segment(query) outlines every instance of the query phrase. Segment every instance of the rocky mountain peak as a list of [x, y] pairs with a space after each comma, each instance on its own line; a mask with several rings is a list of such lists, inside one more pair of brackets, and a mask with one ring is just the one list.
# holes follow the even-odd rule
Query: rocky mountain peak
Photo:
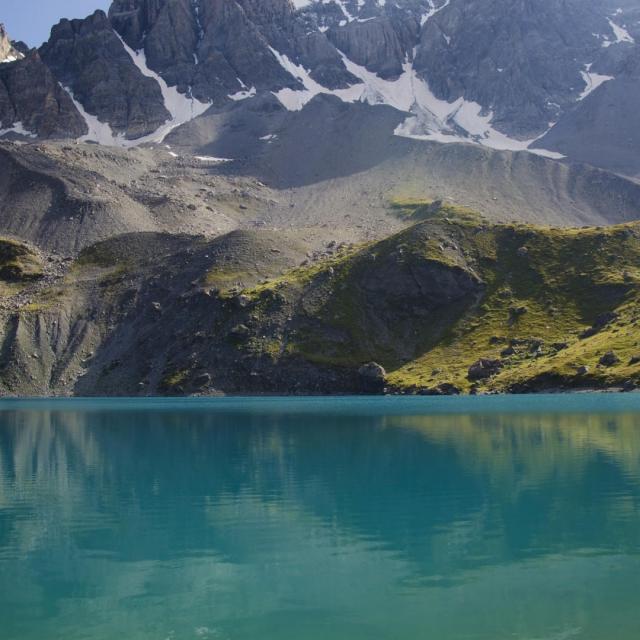
[[0, 63], [14, 62], [25, 57], [19, 50], [15, 48], [7, 32], [4, 24], [0, 23]]
[[[546, 153], [602, 163], [599, 155], [585, 155], [547, 135], [555, 128], [575, 137], [577, 114], [586, 120], [598, 114], [604, 139], [617, 139], [612, 155], [620, 157], [621, 142], [632, 147], [628, 131], [637, 129], [638, 100], [637, 63], [640, 39], [640, 10], [634, 0], [308, 0], [113, 0], [108, 15], [100, 10], [83, 20], [61, 20], [39, 52], [43, 63], [67, 93], [85, 120], [92, 140], [124, 145], [163, 141], [170, 130], [174, 143], [186, 134], [183, 125], [209, 111], [258, 113], [266, 106], [289, 112], [303, 111], [317, 99], [394, 109], [394, 136], [438, 142], [471, 142], [499, 150], [518, 151], [544, 146]], [[18, 58], [25, 52], [2, 31], [0, 60]], [[614, 166], [609, 159], [604, 166], [637, 175], [640, 160], [627, 169], [636, 149], [628, 149]], [[10, 118], [15, 100], [9, 94], [5, 110]], [[614, 121], [610, 115], [609, 102], [620, 114]]]

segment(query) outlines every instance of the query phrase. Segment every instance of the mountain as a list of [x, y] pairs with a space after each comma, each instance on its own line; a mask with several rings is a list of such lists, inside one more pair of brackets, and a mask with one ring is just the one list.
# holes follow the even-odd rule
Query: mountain
[[49, 40], [36, 50], [14, 41], [0, 28], [0, 394], [127, 394], [380, 392], [421, 393], [627, 387], [640, 383], [635, 341], [640, 194], [640, 9], [633, 0], [209, 0], [114, 0], [109, 10], [53, 25]]
[[[397, 135], [442, 142], [467, 141], [502, 150], [531, 150], [590, 163], [634, 177], [640, 175], [636, 157], [631, 153], [638, 91], [637, 67], [640, 20], [636, 3], [600, 0], [404, 0], [389, 3], [376, 0], [289, 1], [285, 0], [114, 0], [107, 16], [101, 10], [84, 20], [61, 20], [39, 52], [43, 61], [72, 98], [89, 131], [88, 139], [111, 144], [160, 143], [169, 131], [205, 112], [223, 109], [232, 102], [273, 94], [289, 111], [303, 110], [317, 94], [334, 95], [343, 102], [390, 106], [402, 114], [402, 122], [394, 129]], [[588, 136], [574, 133], [589, 118], [594, 120]], [[24, 129], [41, 137], [59, 137], [61, 130], [43, 132]], [[67, 136], [79, 138], [76, 126], [68, 126]], [[19, 122], [17, 113], [3, 128], [13, 128]], [[598, 153], [602, 140], [608, 141], [606, 154]], [[39, 108], [46, 112], [54, 106], [43, 100]]]

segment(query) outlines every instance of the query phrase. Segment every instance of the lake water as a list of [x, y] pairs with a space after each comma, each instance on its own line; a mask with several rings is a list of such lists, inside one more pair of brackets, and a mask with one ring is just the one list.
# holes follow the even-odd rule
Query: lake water
[[640, 637], [640, 395], [580, 395], [489, 398], [226, 399], [206, 401], [0, 401], [0, 640], [175, 640], [205, 638], [236, 640], [635, 640]]

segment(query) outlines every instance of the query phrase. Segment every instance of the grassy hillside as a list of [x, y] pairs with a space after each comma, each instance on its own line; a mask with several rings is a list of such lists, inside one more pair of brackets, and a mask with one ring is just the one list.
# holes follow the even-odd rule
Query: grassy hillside
[[[564, 229], [488, 224], [470, 211], [425, 203], [403, 203], [397, 207], [404, 217], [420, 221], [393, 237], [311, 270], [300, 269], [251, 293], [258, 297], [271, 287], [283, 291], [299, 291], [297, 309], [301, 322], [288, 342], [288, 351], [310, 360], [343, 367], [354, 367], [373, 360], [386, 367], [390, 388], [403, 391], [432, 389], [449, 382], [462, 390], [522, 390], [555, 387], [611, 387], [640, 379], [640, 364], [630, 364], [640, 353], [640, 336], [638, 332], [640, 281], [640, 224], [630, 224], [604, 228]], [[469, 380], [469, 368], [480, 358], [498, 361], [495, 375], [479, 380]], [[599, 364], [609, 350], [615, 354]]]
[[[394, 212], [408, 224], [404, 230], [382, 241], [359, 245], [335, 244], [312, 254], [297, 238], [266, 231], [236, 232], [206, 242], [203, 237], [132, 233], [85, 249], [63, 276], [41, 280], [24, 295], [5, 296], [0, 331], [8, 358], [0, 373], [0, 389], [12, 393], [146, 394], [235, 393], [349, 393], [372, 392], [425, 393], [528, 391], [581, 388], [633, 388], [640, 383], [640, 222], [604, 228], [561, 229], [490, 223], [472, 211], [438, 203], [408, 201], [394, 203]], [[19, 269], [22, 280], [38, 276], [38, 258], [6, 242], [5, 266]]]

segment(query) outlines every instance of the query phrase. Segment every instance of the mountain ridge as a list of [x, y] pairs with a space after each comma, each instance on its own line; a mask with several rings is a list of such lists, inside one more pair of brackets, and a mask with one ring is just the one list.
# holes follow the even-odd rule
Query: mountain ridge
[[[86, 121], [88, 113], [113, 131], [111, 142], [118, 144], [118, 133], [133, 142], [161, 142], [172, 111], [157, 82], [164, 82], [194, 105], [216, 109], [233, 100], [248, 99], [263, 92], [273, 92], [288, 109], [301, 109], [318, 91], [339, 96], [341, 100], [389, 105], [409, 114], [398, 134], [444, 142], [470, 141], [495, 148], [540, 152], [545, 147], [556, 157], [566, 155], [629, 175], [640, 175], [640, 169], [630, 153], [611, 144], [604, 157], [578, 149], [589, 144], [575, 134], [570, 123], [585, 109], [597, 109], [597, 101], [613, 79], [635, 83], [633, 60], [639, 50], [635, 38], [639, 24], [632, 2], [615, 8], [604, 0], [534, 3], [529, 0], [453, 0], [437, 3], [427, 0], [406, 0], [389, 5], [377, 2], [308, 2], [297, 8], [288, 0], [263, 2], [216, 0], [115, 0], [107, 15], [99, 10], [84, 21], [62, 21], [39, 51], [44, 61], [72, 96]], [[10, 132], [18, 120], [4, 116], [1, 131]], [[624, 126], [624, 121], [605, 117], [608, 129]], [[34, 131], [40, 137], [57, 137], [61, 132]], [[552, 134], [558, 121], [564, 134]], [[72, 126], [67, 137], [79, 137]], [[486, 33], [497, 34], [487, 41]]]

